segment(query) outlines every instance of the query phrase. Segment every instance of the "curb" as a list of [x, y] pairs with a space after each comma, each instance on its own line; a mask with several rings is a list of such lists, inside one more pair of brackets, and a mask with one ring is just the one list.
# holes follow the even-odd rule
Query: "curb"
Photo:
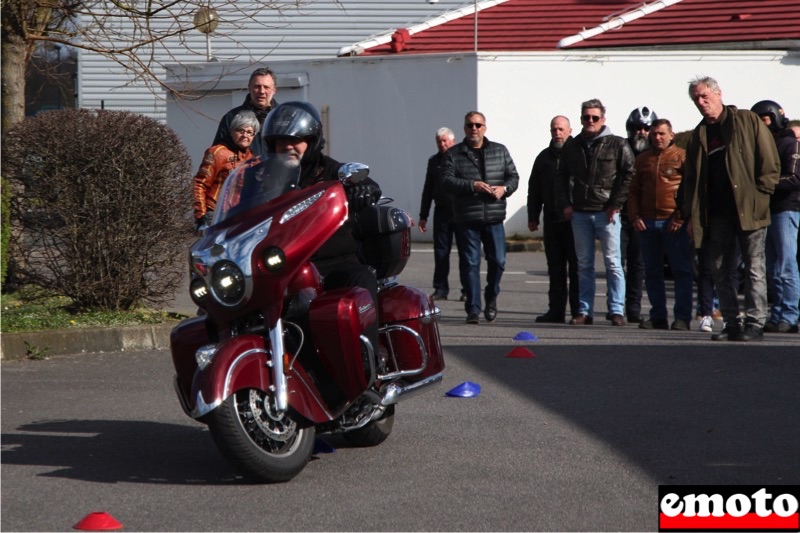
[[540, 252], [544, 250], [543, 241], [506, 241], [506, 252]]
[[0, 338], [0, 360], [5, 361], [27, 359], [28, 351], [25, 343], [47, 356], [69, 355], [98, 352], [111, 352], [131, 350], [161, 350], [169, 348], [170, 331], [180, 322], [175, 322], [151, 325], [103, 328], [87, 328], [2, 334]]

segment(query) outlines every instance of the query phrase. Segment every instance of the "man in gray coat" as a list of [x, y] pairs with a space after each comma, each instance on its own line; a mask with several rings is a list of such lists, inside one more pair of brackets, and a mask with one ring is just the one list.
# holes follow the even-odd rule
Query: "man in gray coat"
[[504, 272], [506, 255], [504, 223], [506, 215], [506, 200], [518, 187], [519, 177], [512, 159], [506, 147], [485, 137], [486, 119], [481, 112], [471, 111], [466, 114], [464, 125], [465, 139], [448, 150], [445, 155], [442, 178], [445, 191], [453, 195], [453, 217], [457, 225], [456, 236], [459, 253], [459, 267], [462, 285], [466, 291], [467, 300], [465, 306], [468, 324], [478, 324], [481, 309], [480, 278], [481, 244], [487, 261], [487, 283], [484, 293], [485, 301], [484, 316], [488, 322], [493, 322], [497, 314], [497, 297], [500, 291], [500, 281]]

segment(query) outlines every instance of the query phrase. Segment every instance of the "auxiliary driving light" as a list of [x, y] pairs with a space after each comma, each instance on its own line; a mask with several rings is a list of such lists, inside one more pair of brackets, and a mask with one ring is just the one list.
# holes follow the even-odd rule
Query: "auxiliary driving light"
[[271, 272], [276, 273], [282, 269], [286, 260], [284, 252], [280, 248], [274, 247], [270, 247], [263, 253], [263, 259], [265, 267]]
[[190, 291], [191, 297], [195, 304], [201, 306], [206, 302], [208, 295], [208, 289], [204, 281], [200, 279], [195, 279], [191, 284]]
[[213, 357], [216, 351], [217, 346], [214, 343], [209, 345], [205, 345], [197, 349], [195, 353], [195, 358], [199, 369], [203, 370], [210, 364]]

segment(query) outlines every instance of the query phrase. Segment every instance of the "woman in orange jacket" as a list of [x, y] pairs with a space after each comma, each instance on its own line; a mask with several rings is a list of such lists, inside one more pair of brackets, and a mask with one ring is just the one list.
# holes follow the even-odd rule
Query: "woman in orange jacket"
[[231, 121], [228, 135], [224, 137], [222, 142], [211, 147], [206, 150], [200, 167], [194, 178], [194, 216], [197, 228], [211, 223], [219, 191], [226, 178], [234, 169], [253, 156], [250, 147], [255, 137], [259, 133], [260, 125], [256, 116], [252, 111], [242, 110]]

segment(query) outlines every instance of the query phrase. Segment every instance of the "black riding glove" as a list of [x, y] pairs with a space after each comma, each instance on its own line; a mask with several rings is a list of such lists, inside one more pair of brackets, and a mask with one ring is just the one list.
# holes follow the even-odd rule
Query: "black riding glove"
[[377, 183], [368, 178], [360, 182], [352, 185], [346, 188], [347, 195], [350, 211], [352, 213], [357, 213], [367, 207], [376, 204], [382, 195], [382, 192]]
[[202, 226], [210, 226], [213, 220], [214, 216], [214, 210], [209, 210], [195, 221], [195, 230], [199, 231]]

